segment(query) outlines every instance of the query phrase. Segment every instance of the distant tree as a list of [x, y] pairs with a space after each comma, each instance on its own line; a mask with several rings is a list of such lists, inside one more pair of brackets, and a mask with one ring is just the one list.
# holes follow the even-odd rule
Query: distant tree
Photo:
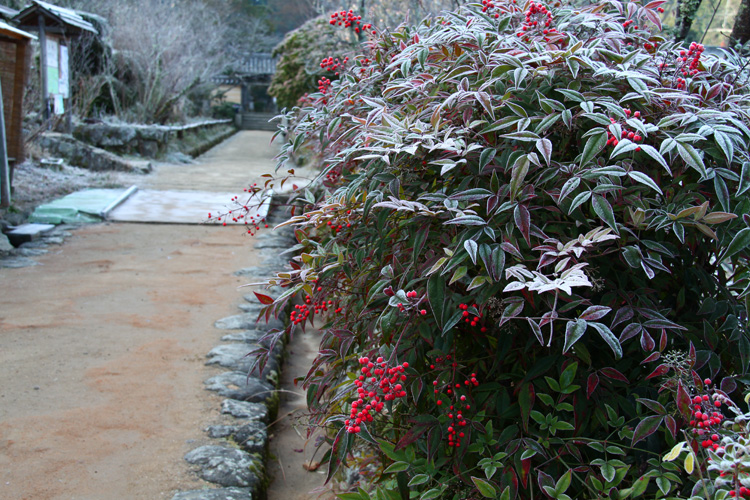
[[743, 44], [750, 41], [750, 0], [742, 0], [740, 6], [731, 34], [731, 39]]

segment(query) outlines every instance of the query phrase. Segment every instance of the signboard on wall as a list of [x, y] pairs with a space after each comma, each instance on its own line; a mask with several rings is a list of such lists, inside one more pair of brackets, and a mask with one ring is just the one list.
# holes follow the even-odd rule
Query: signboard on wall
[[60, 50], [59, 65], [59, 92], [65, 100], [70, 97], [69, 74], [69, 64], [68, 47], [64, 45], [60, 45], [59, 50]]
[[48, 87], [48, 94], [59, 94], [59, 45], [57, 40], [50, 38], [46, 40], [47, 77]]

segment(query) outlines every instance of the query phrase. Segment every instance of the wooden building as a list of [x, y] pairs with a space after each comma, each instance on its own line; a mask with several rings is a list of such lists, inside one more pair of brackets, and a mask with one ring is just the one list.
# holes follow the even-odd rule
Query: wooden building
[[42, 108], [45, 118], [49, 118], [51, 113], [62, 115], [69, 104], [70, 91], [69, 56], [69, 39], [80, 36], [84, 32], [98, 33], [96, 29], [77, 12], [73, 10], [56, 6], [39, 0], [32, 0], [31, 4], [16, 15], [13, 20], [21, 29], [38, 32], [40, 48], [40, 68], [42, 88]]
[[30, 41], [37, 37], [0, 21], [0, 81], [2, 85], [2, 95], [8, 159], [16, 163], [23, 161], [25, 156], [22, 124], [23, 120], [23, 97], [29, 71], [31, 56]]

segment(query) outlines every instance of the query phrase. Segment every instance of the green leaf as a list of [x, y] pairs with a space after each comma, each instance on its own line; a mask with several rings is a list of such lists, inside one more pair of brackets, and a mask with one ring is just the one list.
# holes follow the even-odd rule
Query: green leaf
[[408, 469], [409, 468], [409, 464], [405, 462], [396, 462], [389, 466], [386, 470], [385, 468], [384, 473], [394, 473], [404, 471]]
[[464, 277], [467, 273], [467, 267], [465, 266], [461, 266], [456, 269], [456, 270], [451, 278], [448, 285], [452, 284], [457, 281]]
[[427, 286], [427, 296], [430, 308], [438, 324], [442, 329], [443, 322], [442, 318], [443, 316], [445, 300], [445, 282], [441, 275], [432, 275], [428, 281]]
[[539, 140], [540, 138], [538, 134], [528, 131], [521, 131], [519, 132], [515, 132], [508, 134], [501, 135], [500, 137], [513, 140], [528, 142], [533, 142]]
[[661, 424], [664, 418], [662, 415], [656, 415], [642, 418], [636, 427], [631, 442], [631, 446], [633, 446], [637, 443], [655, 432]]
[[707, 174], [705, 166], [701, 157], [697, 150], [691, 145], [687, 143], [683, 143], [677, 142], [677, 148], [678, 152], [685, 162], [691, 167], [700, 173], [702, 178], [706, 178]]
[[560, 495], [566, 492], [569, 487], [571, 483], [572, 479], [572, 470], [568, 469], [566, 473], [556, 482], [554, 490], [557, 495]]
[[566, 109], [561, 115], [563, 122], [569, 130], [572, 126], [572, 112], [570, 109]]
[[448, 259], [447, 257], [443, 257], [439, 259], [435, 263], [426, 274], [428, 276], [434, 273], [440, 269], [445, 263]]
[[746, 192], [750, 187], [750, 161], [743, 163], [740, 180], [736, 195], [739, 196]]
[[587, 321], [580, 319], [573, 321], [569, 321], [566, 325], [565, 341], [563, 349], [563, 355], [582, 337], [587, 327]]
[[529, 169], [530, 162], [528, 155], [524, 155], [515, 162], [512, 168], [510, 187], [510, 193], [511, 201], [515, 200], [521, 185], [527, 174]]
[[578, 187], [581, 181], [580, 177], [573, 177], [568, 179], [560, 190], [560, 194], [558, 200], [558, 205], [571, 193]]
[[596, 329], [602, 338], [614, 352], [616, 359], [622, 358], [623, 353], [621, 344], [618, 339], [608, 327], [603, 324], [595, 322], [588, 322], [588, 326], [589, 325]]
[[607, 200], [602, 195], [594, 195], [592, 201], [592, 206], [596, 215], [618, 234], [619, 234], [615, 220], [613, 209]]
[[536, 142], [536, 147], [540, 152], [544, 158], [547, 165], [550, 165], [551, 160], [551, 156], [553, 148], [552, 143], [549, 139], [543, 138]]
[[717, 197], [722, 207], [726, 211], [731, 211], [730, 201], [730, 197], [728, 189], [726, 184], [723, 178], [718, 175], [714, 175], [714, 186]]
[[659, 163], [671, 176], [671, 170], [669, 166], [664, 158], [660, 152], [653, 147], [645, 144], [640, 144], [641, 151], [644, 152]]
[[584, 166], [588, 164], [606, 145], [607, 139], [607, 135], [605, 129], [596, 129], [600, 132], [591, 135], [585, 144], [579, 165]]
[[420, 500], [432, 500], [439, 497], [442, 493], [442, 489], [437, 488], [433, 488], [425, 492], [421, 495]]
[[469, 239], [464, 242], [464, 247], [468, 253], [474, 265], [476, 265], [477, 261], [477, 255], [478, 245], [476, 241]]
[[586, 202], [592, 195], [592, 191], [585, 191], [580, 193], [575, 197], [571, 203], [571, 205], [568, 210], [568, 214], [570, 214], [577, 208], [582, 204]]
[[408, 486], [410, 487], [420, 485], [425, 483], [429, 481], [430, 480], [430, 476], [426, 474], [419, 474], [417, 475], [416, 475], [409, 481]]
[[750, 228], [744, 228], [738, 232], [737, 232], [727, 247], [723, 256], [721, 260], [729, 258], [748, 247], [750, 244]]
[[607, 462], [601, 466], [601, 471], [602, 475], [606, 482], [611, 482], [614, 478], [616, 473], [616, 469], [608, 462]]
[[734, 152], [734, 146], [732, 141], [726, 133], [716, 130], [714, 132], [714, 137], [718, 146], [719, 146], [727, 159], [727, 163], [730, 164], [732, 163]]
[[578, 366], [578, 362], [574, 362], [569, 365], [563, 371], [560, 376], [560, 384], [561, 388], [566, 388], [571, 385], [575, 376]]
[[636, 181], [649, 187], [660, 194], [664, 193], [662, 191], [656, 183], [656, 182], [647, 175], [641, 172], [637, 171], [628, 172], [628, 176], [632, 179]]
[[483, 479], [474, 476], [470, 476], [472, 481], [482, 496], [486, 498], [495, 498], [497, 491], [495, 487], [487, 481]]
[[480, 159], [479, 166], [481, 172], [492, 160], [495, 156], [497, 151], [493, 148], [485, 148], [480, 155]]

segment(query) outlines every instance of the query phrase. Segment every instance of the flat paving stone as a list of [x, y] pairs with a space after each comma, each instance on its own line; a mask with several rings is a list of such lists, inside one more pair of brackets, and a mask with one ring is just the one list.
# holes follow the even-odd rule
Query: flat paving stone
[[267, 423], [268, 419], [268, 409], [264, 404], [251, 402], [239, 401], [231, 399], [226, 399], [222, 402], [221, 409], [221, 413], [230, 415], [236, 418]]
[[204, 480], [227, 487], [255, 487], [260, 484], [260, 479], [252, 470], [262, 469], [263, 465], [250, 454], [239, 449], [207, 445], [195, 449], [185, 455], [185, 460], [192, 464], [197, 465], [201, 468], [199, 474]]
[[214, 391], [224, 397], [240, 401], [257, 402], [255, 403], [264, 402], [272, 396], [274, 389], [272, 385], [255, 377], [248, 377], [247, 373], [234, 371], [235, 372], [227, 372], [210, 378], [204, 382], [208, 390]]
[[20, 268], [38, 265], [39, 263], [30, 258], [19, 256], [8, 256], [0, 259], [0, 268]]
[[250, 488], [238, 488], [232, 487], [230, 488], [209, 489], [199, 490], [195, 490], [180, 492], [176, 494], [172, 497], [172, 500], [252, 500], [253, 498], [252, 492]]
[[220, 329], [235, 330], [246, 330], [255, 328], [257, 321], [257, 315], [255, 314], [244, 313], [223, 318], [215, 322], [215, 327]]

